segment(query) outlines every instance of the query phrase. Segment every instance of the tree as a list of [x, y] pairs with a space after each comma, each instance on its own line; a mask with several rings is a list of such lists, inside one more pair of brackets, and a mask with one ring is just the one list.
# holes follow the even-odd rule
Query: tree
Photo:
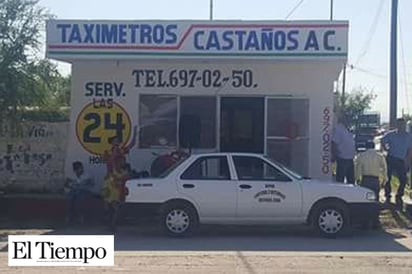
[[46, 10], [38, 5], [39, 0], [0, 0], [0, 122], [7, 122], [14, 126], [19, 121], [22, 113], [29, 108], [37, 108], [47, 106], [54, 106], [60, 103], [67, 103], [66, 97], [70, 79], [62, 77], [58, 71], [56, 65], [45, 59], [39, 58], [45, 26], [46, 19], [53, 18]]
[[376, 96], [372, 91], [362, 87], [359, 87], [346, 94], [343, 97], [341, 92], [336, 92], [335, 108], [337, 116], [344, 115], [348, 120], [351, 127], [356, 126], [356, 122], [359, 116], [366, 110], [370, 109], [372, 102], [375, 100]]
[[70, 100], [70, 88], [71, 76], [63, 77], [58, 70], [56, 65], [52, 63], [48, 59], [44, 59], [39, 61], [30, 68], [30, 72], [34, 79], [33, 84], [37, 85], [30, 90], [36, 91], [40, 91], [42, 93], [37, 96], [37, 100], [25, 102], [27, 106], [29, 104], [36, 104], [39, 106], [45, 107], [49, 109], [52, 108], [57, 108], [63, 106], [69, 106]]

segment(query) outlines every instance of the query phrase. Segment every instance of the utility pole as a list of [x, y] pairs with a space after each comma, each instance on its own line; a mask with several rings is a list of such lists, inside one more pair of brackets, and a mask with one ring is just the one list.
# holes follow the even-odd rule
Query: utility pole
[[330, 19], [332, 22], [333, 18], [333, 12], [334, 0], [330, 0]]
[[398, 4], [398, 0], [392, 0], [391, 17], [390, 53], [390, 126], [395, 127], [397, 115], [397, 20]]
[[346, 61], [343, 66], [343, 70], [342, 85], [342, 108], [344, 108], [345, 98], [346, 81]]
[[[341, 98], [342, 108], [344, 108], [345, 99], [346, 81], [346, 70], [347, 66], [346, 61], [343, 66], [342, 86], [342, 96]], [[330, 0], [330, 20], [333, 21], [334, 2], [334, 1], [335, 0]]]
[[213, 18], [213, 0], [210, 0], [210, 18], [209, 18], [212, 22]]
[[[343, 70], [342, 85], [342, 95], [341, 100], [342, 108], [344, 108], [345, 98], [346, 80], [346, 66], [347, 68], [346, 61], [343, 66]], [[334, 0], [330, 0], [330, 21], [333, 21], [333, 17], [334, 13], [333, 14], [334, 8]]]

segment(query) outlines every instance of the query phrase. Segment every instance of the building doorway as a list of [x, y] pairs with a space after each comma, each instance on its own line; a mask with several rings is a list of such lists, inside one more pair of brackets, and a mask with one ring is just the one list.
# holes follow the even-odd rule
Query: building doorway
[[220, 150], [223, 152], [240, 152], [263, 153], [264, 149], [264, 97], [221, 97], [221, 104], [220, 129]]

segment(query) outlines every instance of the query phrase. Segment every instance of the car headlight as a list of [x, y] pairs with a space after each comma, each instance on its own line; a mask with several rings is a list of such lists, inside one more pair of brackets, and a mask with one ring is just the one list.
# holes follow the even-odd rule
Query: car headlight
[[366, 195], [366, 199], [370, 201], [374, 201], [376, 200], [376, 196], [374, 192], [367, 192]]

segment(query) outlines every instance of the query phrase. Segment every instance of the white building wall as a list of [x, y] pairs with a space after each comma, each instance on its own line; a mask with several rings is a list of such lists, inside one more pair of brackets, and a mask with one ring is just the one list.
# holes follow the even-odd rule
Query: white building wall
[[[132, 125], [138, 125], [138, 102], [139, 94], [169, 94], [192, 95], [214, 95], [259, 96], [263, 95], [272, 96], [287, 96], [308, 98], [310, 107], [309, 128], [310, 139], [309, 148], [309, 176], [316, 178], [331, 178], [330, 163], [326, 160], [330, 159], [330, 144], [329, 139], [332, 129], [333, 99], [333, 81], [337, 79], [342, 66], [341, 61], [280, 61], [276, 62], [254, 61], [181, 61], [107, 61], [91, 60], [89, 61], [73, 61], [72, 74], [71, 122], [70, 127], [66, 166], [66, 172], [71, 168], [71, 163], [76, 160], [82, 161], [98, 181], [102, 179], [106, 171], [104, 164], [92, 164], [90, 160], [98, 158], [85, 150], [79, 142], [76, 132], [76, 121], [84, 106], [95, 100], [105, 100], [112, 99], [124, 107], [130, 117]], [[224, 86], [217, 88], [206, 88], [199, 86], [192, 88], [174, 88], [168, 87], [160, 88], [156, 87], [150, 88], [136, 87], [136, 78], [131, 74], [134, 69], [147, 69], [162, 70], [166, 72], [176, 69], [195, 70], [202, 71], [207, 69], [221, 71], [222, 75], [229, 76], [233, 70], [242, 70], [249, 69], [253, 72], [254, 80], [258, 87], [244, 88], [235, 88], [230, 84], [231, 78]], [[123, 84], [122, 94], [118, 96], [86, 96], [86, 84], [92, 82], [98, 82]], [[129, 160], [137, 170], [149, 168], [150, 162], [154, 157], [151, 152], [138, 150], [137, 146], [129, 153]], [[330, 112], [330, 125], [325, 127], [328, 118], [325, 112]], [[327, 142], [325, 146], [323, 139]]]

